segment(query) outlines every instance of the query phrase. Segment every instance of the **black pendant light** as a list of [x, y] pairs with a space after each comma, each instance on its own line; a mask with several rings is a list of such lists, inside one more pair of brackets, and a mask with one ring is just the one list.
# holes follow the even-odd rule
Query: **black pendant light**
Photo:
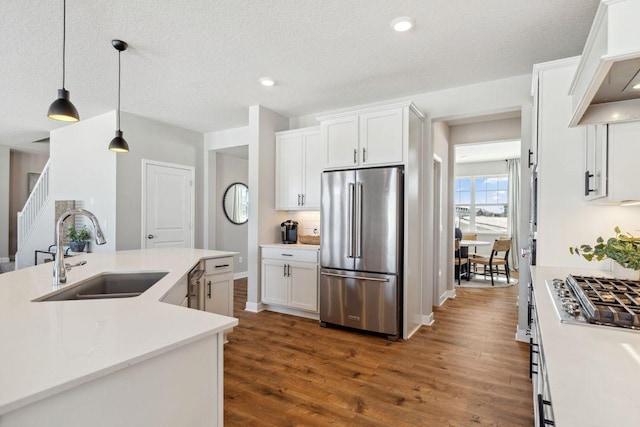
[[63, 66], [62, 71], [62, 89], [58, 89], [58, 99], [51, 104], [48, 111], [48, 117], [52, 119], [60, 121], [73, 122], [79, 121], [79, 115], [77, 110], [73, 104], [69, 101], [69, 93], [65, 88], [65, 63], [66, 27], [66, 0], [63, 0], [63, 49], [62, 62]]
[[128, 152], [129, 148], [127, 142], [123, 137], [123, 133], [120, 129], [120, 96], [121, 90], [120, 86], [121, 74], [121, 63], [120, 56], [122, 51], [126, 50], [128, 46], [126, 42], [119, 40], [112, 40], [112, 44], [117, 51], [118, 49], [118, 95], [117, 118], [117, 129], [115, 133], [115, 137], [111, 141], [109, 145], [109, 150], [116, 152]]

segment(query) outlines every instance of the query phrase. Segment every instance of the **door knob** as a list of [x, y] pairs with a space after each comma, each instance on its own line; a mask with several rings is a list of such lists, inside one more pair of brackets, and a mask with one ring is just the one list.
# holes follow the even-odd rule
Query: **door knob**
[[151, 234], [150, 234], [146, 237], [149, 239], [153, 239], [155, 236]]

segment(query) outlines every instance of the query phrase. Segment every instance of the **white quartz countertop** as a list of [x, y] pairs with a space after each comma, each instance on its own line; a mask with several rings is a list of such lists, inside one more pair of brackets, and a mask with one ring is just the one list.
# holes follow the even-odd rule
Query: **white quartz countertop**
[[563, 279], [569, 274], [603, 277], [611, 275], [601, 271], [533, 266], [531, 270], [542, 342], [556, 427], [571, 427], [638, 426], [640, 422], [640, 332], [618, 328], [587, 325], [561, 324], [544, 281], [556, 278]]
[[274, 243], [272, 244], [262, 244], [261, 247], [285, 248], [294, 249], [312, 250], [317, 251], [320, 249], [320, 245], [302, 244], [297, 244], [299, 243], [293, 244]]
[[31, 300], [53, 292], [52, 277], [53, 262], [0, 275], [0, 419], [2, 414], [179, 347], [236, 326], [237, 319], [162, 302], [163, 297], [202, 259], [230, 256], [233, 252], [172, 248], [161, 249], [137, 250], [87, 254], [73, 257], [72, 262], [87, 260], [86, 265], [73, 268], [67, 275], [68, 286], [102, 272], [115, 271], [139, 271], [143, 270], [168, 271], [167, 275], [141, 295], [133, 298], [37, 302]]

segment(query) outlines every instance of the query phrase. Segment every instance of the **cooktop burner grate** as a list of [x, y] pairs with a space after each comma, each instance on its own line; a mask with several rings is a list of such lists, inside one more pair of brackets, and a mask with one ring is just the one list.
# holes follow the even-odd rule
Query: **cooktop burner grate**
[[634, 329], [640, 329], [640, 281], [601, 278], [569, 275], [566, 281], [585, 311], [584, 315], [590, 323], [617, 326]]

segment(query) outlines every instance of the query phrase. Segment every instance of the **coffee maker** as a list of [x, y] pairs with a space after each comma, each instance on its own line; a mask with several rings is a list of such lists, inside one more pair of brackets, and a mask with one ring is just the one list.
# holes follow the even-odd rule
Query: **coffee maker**
[[282, 243], [287, 244], [293, 244], [297, 243], [297, 230], [298, 222], [290, 220], [287, 220], [281, 224], [281, 235]]

